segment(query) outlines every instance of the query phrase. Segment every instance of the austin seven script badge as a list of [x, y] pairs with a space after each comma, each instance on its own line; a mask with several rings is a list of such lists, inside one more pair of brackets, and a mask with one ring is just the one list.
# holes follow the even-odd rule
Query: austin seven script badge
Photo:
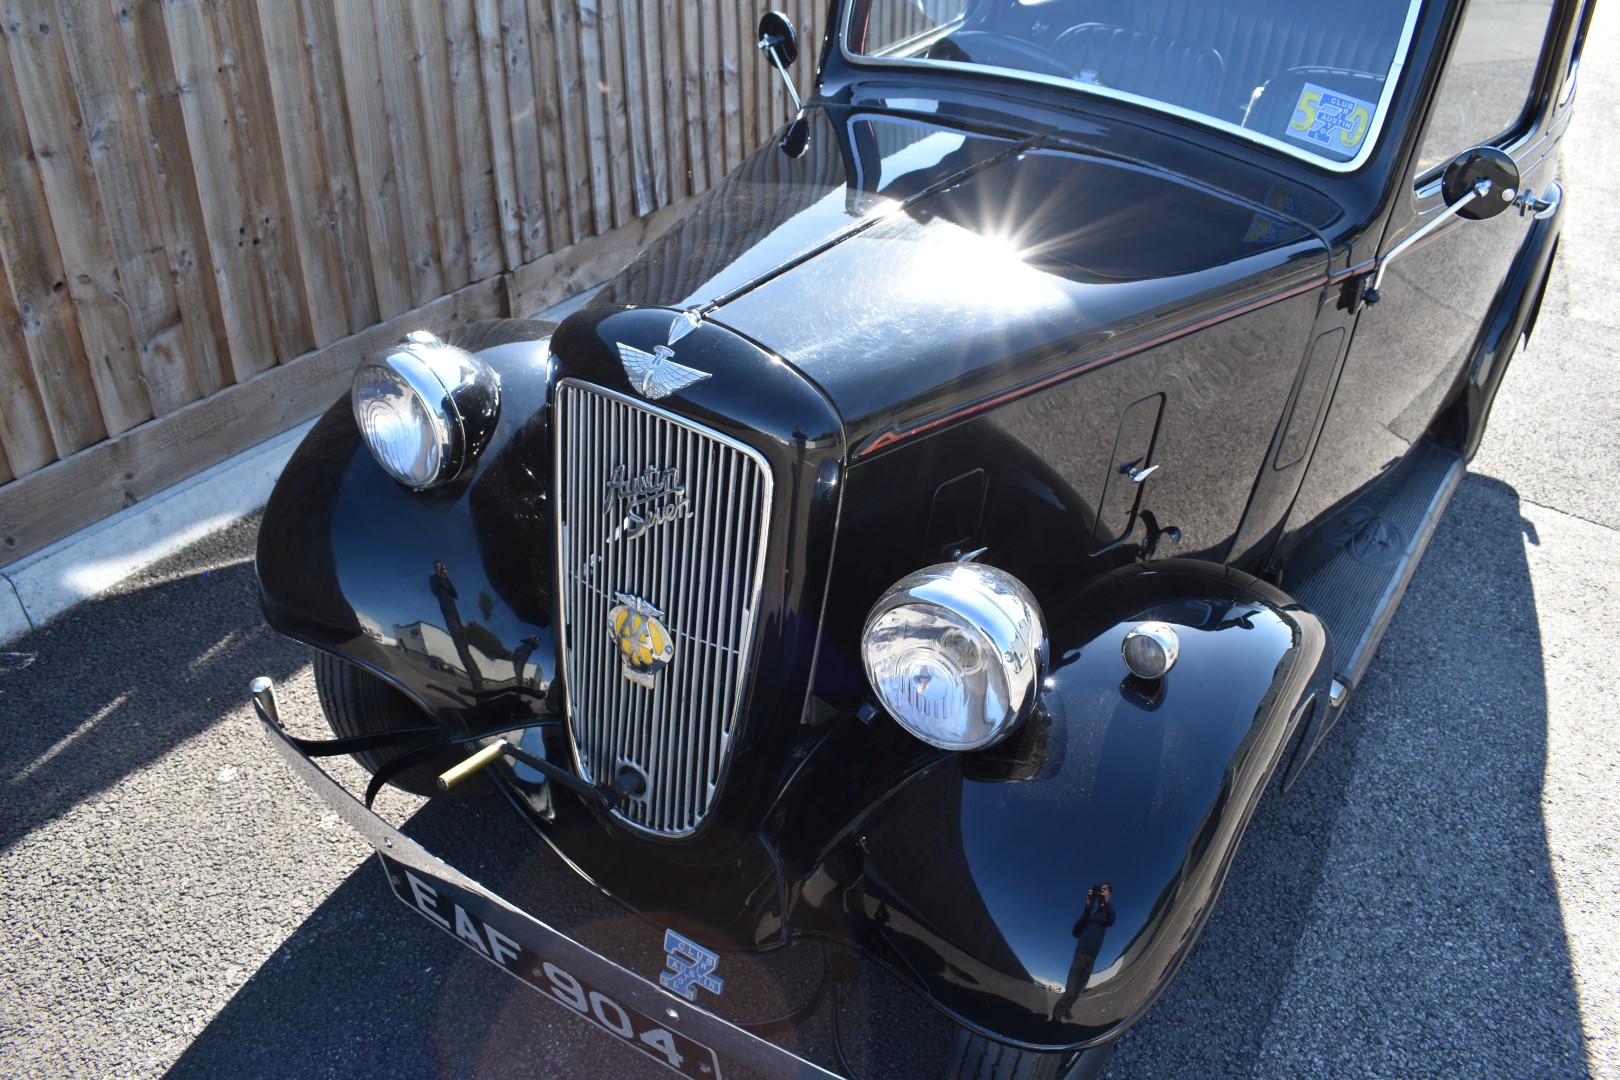
[[674, 657], [674, 639], [667, 627], [662, 623], [663, 613], [641, 598], [622, 593], [615, 593], [618, 603], [608, 611], [610, 638], [618, 649], [624, 678], [648, 689], [654, 688], [657, 675]]
[[661, 399], [688, 385], [712, 377], [709, 373], [674, 362], [675, 351], [670, 347], [697, 328], [701, 320], [695, 312], [686, 312], [676, 317], [671, 327], [667, 345], [658, 345], [651, 354], [620, 342], [616, 343], [626, 373], [635, 389], [646, 398], [653, 400]]

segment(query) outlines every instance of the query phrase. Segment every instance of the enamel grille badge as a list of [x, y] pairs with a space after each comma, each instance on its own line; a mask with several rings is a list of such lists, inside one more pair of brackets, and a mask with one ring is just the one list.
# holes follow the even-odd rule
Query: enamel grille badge
[[625, 371], [633, 387], [645, 397], [651, 400], [661, 399], [688, 385], [712, 377], [709, 373], [674, 362], [675, 352], [671, 346], [697, 328], [701, 320], [695, 312], [686, 312], [676, 317], [670, 329], [667, 345], [656, 346], [654, 352], [649, 353], [620, 342], [616, 343]]
[[674, 657], [674, 643], [672, 634], [662, 622], [663, 613], [641, 598], [626, 593], [614, 593], [618, 603], [608, 611], [610, 638], [617, 648], [621, 662], [621, 672], [626, 679], [648, 689], [654, 688], [657, 675]]
[[720, 959], [718, 955], [672, 929], [666, 929], [665, 944], [667, 970], [659, 975], [660, 984], [670, 990], [681, 994], [690, 1001], [696, 1001], [699, 987], [717, 995], [723, 992], [725, 982], [714, 973]]

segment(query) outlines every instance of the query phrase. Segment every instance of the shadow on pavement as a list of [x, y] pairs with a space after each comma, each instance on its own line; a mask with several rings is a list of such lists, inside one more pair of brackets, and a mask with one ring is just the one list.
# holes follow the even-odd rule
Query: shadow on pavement
[[1524, 542], [1538, 542], [1511, 486], [1472, 475], [1463, 482], [1349, 712], [1288, 796], [1273, 791], [1258, 810], [1215, 913], [1190, 960], [1147, 1019], [1120, 1041], [1108, 1076], [1333, 1074], [1583, 1074], [1587, 1071], [1578, 1003], [1550, 865], [1541, 805], [1548, 723], [1542, 648]]
[[[357, 869], [242, 987], [174, 1065], [170, 1077], [280, 1077], [295, 1075], [434, 1077], [670, 1076], [669, 1072], [512, 978], [396, 900], [374, 858]], [[507, 896], [529, 896], [534, 910], [579, 939], [603, 948], [611, 940], [620, 959], [628, 951], [644, 974], [662, 965], [658, 930], [605, 900], [567, 871], [497, 795], [426, 806], [411, 818], [405, 829], [434, 853], [448, 854], [459, 868]]]
[[[0, 851], [217, 723], [223, 714], [217, 696], [226, 690], [240, 694], [256, 673], [283, 678], [308, 662], [307, 652], [251, 619], [244, 630], [243, 611], [258, 608], [252, 562], [242, 561], [174, 580], [162, 580], [170, 560], [140, 578], [149, 582], [85, 604], [72, 613], [6, 647], [35, 658], [29, 666], [1, 675], [0, 679]], [[250, 551], [254, 520], [233, 527], [214, 541]]]
[[[368, 860], [337, 889], [241, 988], [177, 1061], [168, 1076], [267, 1078], [300, 1075], [420, 1077], [661, 1077], [673, 1074], [492, 965], [395, 899], [376, 860]], [[406, 832], [474, 877], [592, 947], [649, 977], [663, 966], [662, 929], [607, 900], [568, 871], [497, 796], [425, 806], [407, 822]], [[951, 1037], [939, 1024], [916, 1024], [905, 992], [894, 985], [882, 1001], [846, 1000], [842, 1010], [845, 1045], [865, 1076], [907, 1075], [920, 1060], [942, 1065]], [[808, 942], [809, 968], [779, 953], [758, 961], [729, 954], [725, 958], [728, 1002], [757, 1019], [780, 1015], [808, 997], [820, 972], [820, 946]], [[818, 1061], [832, 1060], [830, 1031], [825, 1007], [802, 1030], [779, 1041]], [[757, 1075], [722, 1058], [723, 1075], [738, 1080]]]
[[[368, 859], [320, 906], [234, 996], [168, 1072], [170, 1077], [386, 1076], [404, 1078], [484, 1073], [475, 1048], [490, 1043], [521, 1048], [540, 1059], [549, 1040], [531, 1025], [523, 1008], [514, 1017], [508, 1000], [530, 997], [533, 1009], [561, 1009], [539, 1001], [531, 991], [499, 973], [395, 900], [375, 859]], [[516, 852], [530, 840], [494, 800], [480, 800], [487, 805], [432, 804], [414, 816], [410, 831], [424, 840], [444, 830], [470, 830], [488, 839], [491, 852]], [[457, 969], [471, 960], [488, 973], [481, 981], [457, 977]], [[531, 1061], [533, 1075], [547, 1075], [536, 1059]]]

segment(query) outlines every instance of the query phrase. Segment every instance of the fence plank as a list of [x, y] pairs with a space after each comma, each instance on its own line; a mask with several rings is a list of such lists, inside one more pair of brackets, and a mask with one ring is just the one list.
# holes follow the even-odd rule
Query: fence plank
[[236, 153], [233, 110], [222, 76], [226, 58], [220, 54], [211, 19], [198, 0], [176, 0], [164, 6], [171, 54], [179, 87], [189, 146], [193, 147], [193, 160], [235, 381], [239, 381], [277, 362], [270, 348], [278, 332], [267, 295], [261, 282], [252, 242], [258, 238], [241, 178]]
[[477, 281], [498, 274], [509, 266], [503, 249], [501, 216], [492, 145], [490, 116], [486, 104], [479, 33], [472, 0], [445, 0], [445, 20], [454, 128], [461, 171], [461, 192], [467, 242], [467, 258], [471, 280]]
[[810, 28], [809, 35], [801, 39], [809, 43], [808, 62], [799, 64], [797, 72], [798, 87], [802, 100], [808, 100], [816, 78], [820, 47], [829, 14], [827, 5], [817, 3], [813, 0], [801, 0], [804, 11], [804, 24]]
[[680, 189], [684, 194], [695, 195], [706, 189], [708, 183], [704, 99], [704, 77], [700, 9], [694, 2], [677, 3], [680, 30], [679, 79], [680, 92], [676, 100], [682, 104], [679, 124], [683, 184]]
[[645, 120], [655, 208], [661, 208], [671, 202], [671, 174], [674, 160], [673, 145], [676, 140], [676, 94], [680, 91], [674, 76], [681, 48], [679, 27], [673, 11], [666, 11], [661, 0], [637, 0], [636, 6], [639, 10], [643, 62], [645, 66]]
[[345, 93], [336, 21], [331, 6], [323, 0], [301, 0], [300, 20], [303, 31], [302, 45], [309, 71], [325, 176], [320, 205], [338, 247], [349, 330], [373, 324], [380, 319], [376, 286], [373, 278], [371, 250], [361, 199], [359, 175], [353, 149], [352, 122]]
[[456, 124], [455, 104], [451, 89], [449, 45], [443, 0], [417, 0], [414, 11], [415, 69], [422, 110], [423, 125], [416, 137], [418, 158], [425, 160], [432, 187], [432, 209], [443, 277], [442, 291], [453, 291], [473, 279], [470, 268], [462, 186], [461, 133]]
[[193, 347], [169, 276], [160, 218], [141, 147], [141, 127], [129, 89], [131, 81], [113, 12], [103, 5], [59, 4], [59, 31], [88, 140], [88, 162], [106, 224], [118, 280], [117, 300], [129, 318], [136, 364], [154, 413], [161, 416], [203, 395], [187, 358]]
[[621, 63], [623, 74], [623, 99], [629, 139], [630, 176], [633, 211], [637, 217], [644, 216], [657, 208], [656, 185], [652, 160], [650, 123], [651, 109], [647, 56], [657, 52], [660, 43], [655, 39], [648, 41], [641, 37], [641, 5], [639, 0], [620, 0], [620, 22]]
[[[784, 88], [781, 77], [762, 52], [758, 55], [766, 73], [770, 92], [767, 118], [762, 133], [770, 133], [776, 131], [791, 118], [791, 101]], [[818, 58], [819, 42], [807, 36], [811, 28], [803, 21], [804, 5], [793, 3], [787, 9], [800, 36], [801, 55], [796, 64], [788, 69], [789, 78], [797, 78], [801, 68], [813, 68]]]
[[7, 48], [0, 48], [0, 189], [7, 196], [0, 200], [0, 258], [8, 268], [15, 307], [21, 324], [22, 342], [46, 416], [55, 456], [64, 456], [104, 438], [107, 433], [95, 401], [95, 391], [44, 194], [30, 143], [10, 57], [11, 26], [0, 27]]
[[316, 136], [323, 124], [317, 106], [313, 71], [307, 60], [307, 34], [299, 7], [283, 6], [277, 1], [277, 8], [267, 12], [261, 7], [259, 25], [268, 66], [271, 99], [280, 129], [281, 168], [285, 170], [291, 214], [289, 220], [301, 258], [303, 300], [308, 311], [315, 345], [319, 345], [346, 334], [352, 324], [340, 238], [327, 185], [331, 172], [325, 159], [325, 144]]
[[152, 417], [152, 405], [141, 374], [129, 312], [122, 299], [118, 268], [89, 157], [90, 148], [62, 42], [61, 22], [50, 0], [31, 0], [6, 4], [7, 41], [38, 172], [89, 365], [98, 407], [108, 433], [116, 434]]
[[211, 6], [232, 114], [237, 173], [244, 178], [249, 218], [248, 232], [276, 331], [273, 341], [261, 346], [272, 348], [276, 362], [284, 362], [314, 348], [309, 309], [301, 284], [303, 272], [295, 239], [280, 146], [280, 135], [273, 110], [268, 73], [256, 7], [242, 1]]
[[490, 143], [498, 200], [502, 240], [508, 269], [523, 263], [523, 247], [519, 212], [521, 195], [517, 188], [510, 113], [507, 108], [506, 69], [500, 23], [499, 0], [477, 0], [476, 18], [480, 40], [480, 65], [483, 78], [486, 111], [490, 124]]
[[739, 164], [744, 156], [743, 109], [742, 105], [740, 59], [741, 45], [738, 6], [734, 1], [721, 4], [721, 57], [720, 62], [723, 96], [723, 121], [725, 133], [725, 159], [724, 170], [728, 172]]
[[[7, 479], [39, 469], [57, 459], [57, 454], [51, 440], [47, 417], [26, 356], [22, 317], [13, 298], [10, 279], [5, 266], [4, 252], [0, 249], [0, 451], [5, 452]], [[4, 56], [5, 49], [0, 47], [0, 61]], [[0, 81], [0, 93], [6, 86]]]
[[608, 127], [605, 102], [605, 84], [602, 61], [601, 0], [578, 0], [579, 68], [591, 179], [591, 197], [595, 223], [593, 234], [598, 235], [613, 228], [614, 214]]
[[541, 181], [550, 247], [555, 251], [577, 242], [569, 207], [569, 189], [565, 156], [567, 149], [561, 94], [556, 62], [556, 25], [550, 0], [533, 0], [528, 6], [529, 41], [533, 82]]
[[366, 11], [359, 3], [345, 2], [332, 7], [344, 97], [347, 105], [360, 204], [365, 225], [379, 318], [387, 319], [413, 307], [404, 225], [383, 89], [377, 37]]
[[[795, 25], [799, 31], [801, 46], [801, 56], [797, 64], [789, 70], [789, 75], [795, 80], [796, 88], [800, 90], [801, 100], [808, 100], [807, 90], [815, 78], [822, 42], [822, 28], [825, 22], [824, 5], [814, 0], [794, 0]], [[779, 105], [782, 111], [791, 107], [788, 95], [783, 91], [779, 91]], [[788, 115], [783, 111], [779, 115]]]
[[186, 358], [198, 396], [207, 396], [233, 381], [228, 338], [184, 116], [163, 13], [157, 5], [139, 4], [119, 7], [118, 24], [139, 128], [140, 160], [144, 163], [161, 220], [157, 230], [182, 322], [187, 330]]
[[619, 0], [598, 0], [600, 41], [602, 53], [602, 101], [606, 123], [615, 227], [627, 225], [638, 216], [633, 181], [633, 149], [628, 115], [627, 88], [623, 43], [624, 33]]
[[525, 262], [538, 258], [552, 248], [547, 221], [544, 180], [541, 170], [540, 131], [536, 107], [534, 74], [532, 69], [529, 21], [523, 0], [502, 0], [501, 16], [502, 54], [505, 62], [507, 96], [505, 105], [512, 120], [512, 149], [518, 201], [518, 218]]
[[719, 0], [700, 0], [701, 19], [703, 94], [703, 115], [706, 134], [704, 144], [707, 161], [706, 190], [717, 185], [729, 169], [725, 147], [726, 131], [724, 120], [724, 89], [723, 70], [724, 62], [720, 5]]
[[[781, 77], [765, 55], [755, 49], [767, 77], [770, 90], [769, 109], [761, 136], [779, 129], [790, 117], [791, 103], [785, 91]], [[807, 5], [791, 0], [786, 9], [799, 35], [801, 54], [796, 64], [788, 69], [789, 77], [796, 79], [803, 68], [814, 68], [819, 54], [819, 40], [810, 36], [812, 28], [806, 19]]]
[[381, 78], [397, 193], [404, 227], [413, 302], [418, 306], [444, 293], [445, 280], [434, 221], [433, 179], [423, 164], [422, 144], [425, 132], [423, 110], [410, 60], [416, 53], [411, 9], [395, 0], [373, 0], [371, 31], [386, 62], [381, 63]]
[[[813, 74], [819, 58], [820, 39], [817, 31], [821, 21], [816, 18], [817, 3], [794, 0], [790, 10], [800, 37], [801, 54], [797, 63], [788, 70], [789, 77], [795, 80], [796, 89], [805, 84], [805, 71]], [[784, 121], [790, 117], [791, 101], [773, 67], [772, 82], [775, 103], [772, 123], [767, 126], [766, 131], [773, 131], [781, 127]], [[801, 88], [801, 101], [808, 97]]]
[[554, 51], [556, 55], [555, 79], [559, 87], [559, 112], [562, 122], [563, 160], [568, 181], [566, 197], [573, 226], [573, 241], [577, 244], [598, 232], [594, 202], [594, 179], [590, 154], [584, 85], [580, 56], [581, 31], [578, 0], [551, 0]]
[[762, 56], [754, 45], [756, 38], [754, 33], [757, 14], [743, 7], [736, 15], [738, 22], [736, 62], [738, 66], [742, 148], [744, 156], [757, 146], [761, 112], [760, 100], [765, 90], [760, 80]]

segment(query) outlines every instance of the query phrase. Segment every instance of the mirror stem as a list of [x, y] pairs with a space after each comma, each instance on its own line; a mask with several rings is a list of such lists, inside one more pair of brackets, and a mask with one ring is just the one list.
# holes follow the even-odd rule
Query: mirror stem
[[757, 47], [764, 51], [780, 74], [792, 101], [796, 113], [803, 110], [802, 103], [793, 82], [774, 47], [778, 41], [776, 37], [764, 36], [758, 42]]
[[1465, 207], [1477, 199], [1485, 197], [1491, 190], [1493, 182], [1485, 177], [1475, 181], [1473, 189], [1427, 224], [1398, 244], [1381, 258], [1369, 284], [1363, 293], [1363, 298], [1367, 304], [1377, 303], [1381, 296], [1379, 291], [1383, 275], [1388, 264], [1415, 244], [1426, 238], [1446, 221], [1455, 216]]

